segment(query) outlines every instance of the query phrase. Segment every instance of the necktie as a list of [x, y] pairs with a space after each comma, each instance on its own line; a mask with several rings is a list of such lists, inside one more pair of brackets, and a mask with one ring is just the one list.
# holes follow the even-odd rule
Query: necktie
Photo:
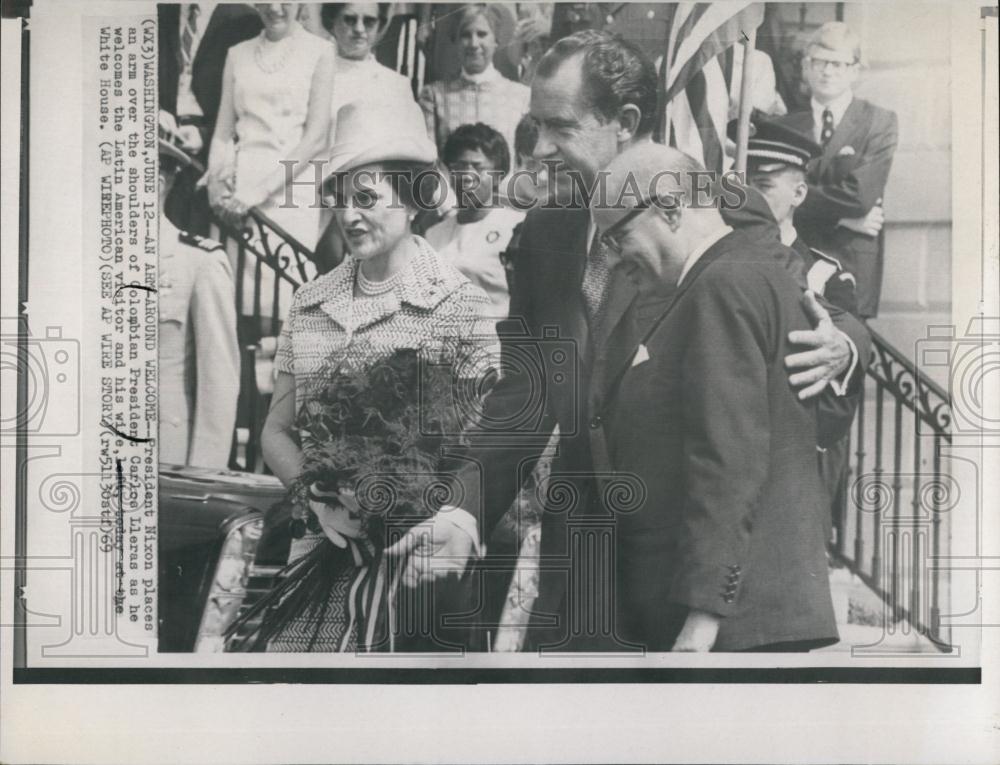
[[609, 274], [608, 255], [601, 232], [597, 230], [590, 248], [581, 286], [583, 296], [591, 326], [592, 333], [596, 330], [602, 315], [605, 301]]
[[200, 9], [197, 3], [191, 3], [188, 7], [188, 11], [184, 20], [185, 21], [181, 36], [181, 45], [183, 60], [186, 69], [191, 66], [192, 54], [194, 41], [197, 35], [198, 27], [198, 18]]
[[826, 147], [833, 135], [834, 129], [833, 115], [830, 109], [824, 109], [822, 116], [821, 143], [824, 148]]

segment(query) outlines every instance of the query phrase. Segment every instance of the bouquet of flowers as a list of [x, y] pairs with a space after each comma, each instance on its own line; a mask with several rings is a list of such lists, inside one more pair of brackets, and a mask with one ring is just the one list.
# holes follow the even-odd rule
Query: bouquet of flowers
[[[297, 421], [305, 459], [303, 471], [290, 490], [293, 509], [291, 528], [293, 538], [322, 533], [321, 523], [311, 508], [311, 502], [338, 504], [342, 492], [353, 494], [363, 533], [356, 546], [377, 560], [384, 545], [387, 526], [409, 526], [431, 517], [448, 497], [448, 481], [437, 469], [445, 446], [462, 444], [462, 433], [469, 420], [469, 379], [462, 374], [472, 355], [463, 349], [437, 361], [424, 360], [415, 349], [402, 349], [368, 366], [355, 368], [340, 364], [321, 376], [319, 387], [300, 410]], [[245, 633], [249, 624], [255, 623], [252, 638], [241, 641], [243, 649], [258, 650], [293, 621], [307, 617], [319, 632], [336, 580], [352, 562], [346, 552], [324, 538], [308, 554], [291, 563], [279, 576], [279, 584], [229, 628], [228, 634]]]
[[321, 387], [300, 410], [297, 424], [303, 439], [304, 468], [291, 492], [297, 498], [292, 535], [300, 538], [307, 531], [320, 532], [318, 521], [305, 500], [323, 501], [343, 490], [354, 494], [368, 538], [376, 539], [383, 524], [390, 519], [397, 524], [415, 523], [430, 517], [439, 507], [449, 488], [437, 468], [445, 444], [460, 445], [462, 429], [469, 418], [463, 410], [464, 397], [460, 365], [468, 356], [434, 362], [422, 360], [415, 349], [403, 349], [360, 370], [341, 367], [322, 377]]

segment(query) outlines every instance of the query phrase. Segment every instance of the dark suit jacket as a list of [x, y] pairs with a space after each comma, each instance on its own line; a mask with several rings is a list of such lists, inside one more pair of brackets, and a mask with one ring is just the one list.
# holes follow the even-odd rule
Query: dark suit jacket
[[790, 641], [816, 646], [836, 642], [837, 635], [827, 573], [825, 513], [815, 461], [816, 427], [815, 403], [800, 403], [784, 368], [788, 331], [810, 327], [801, 305], [801, 289], [787, 269], [785, 250], [763, 248], [742, 232], [731, 232], [714, 245], [698, 260], [673, 296], [661, 304], [660, 315], [642, 342], [609, 349], [606, 374], [607, 387], [594, 403], [606, 444], [593, 454], [606, 454], [607, 464], [594, 461], [597, 474], [634, 473], [640, 478], [646, 495], [639, 507], [617, 517], [616, 591], [621, 637], [657, 650], [669, 650], [690, 607], [723, 616], [715, 650], [741, 650]]
[[[201, 22], [207, 24], [192, 65], [192, 91], [204, 115], [203, 135], [206, 151], [212, 136], [221, 98], [223, 71], [229, 47], [255, 36], [264, 28], [259, 15], [249, 4], [218, 4], [210, 18]], [[159, 106], [166, 111], [176, 115], [178, 81], [182, 67], [180, 43], [180, 4], [161, 4], [157, 6], [159, 45]]]
[[[559, 450], [551, 470], [558, 478], [549, 494], [542, 532], [542, 556], [569, 569], [573, 527], [605, 512], [597, 498], [601, 487], [595, 480], [592, 454], [593, 406], [601, 391], [607, 367], [606, 352], [628, 348], [653, 321], [658, 303], [655, 297], [639, 298], [635, 282], [621, 269], [613, 273], [601, 336], [593, 346], [580, 289], [586, 258], [589, 215], [588, 210], [533, 210], [523, 223], [519, 249], [512, 259], [514, 277], [509, 320], [497, 324], [502, 340], [504, 375], [483, 402], [482, 425], [469, 435], [471, 445], [445, 467], [456, 474], [455, 503], [478, 516], [481, 539], [487, 540], [535, 465], [557, 423], [560, 430]], [[534, 612], [559, 614], [569, 574], [549, 570], [542, 577]], [[838, 326], [851, 336], [865, 360], [871, 343], [864, 328], [851, 317], [841, 314], [834, 318]], [[853, 415], [854, 403], [828, 393], [822, 397], [838, 422]], [[755, 236], [772, 237], [777, 247], [777, 225], [760, 215], [754, 227]], [[783, 248], [787, 264], [800, 262], [791, 249]], [[605, 349], [596, 355], [590, 347]]]
[[[811, 163], [808, 174], [809, 191], [805, 202], [796, 211], [795, 226], [806, 243], [836, 257], [856, 279], [858, 306], [861, 317], [873, 317], [877, 314], [883, 267], [883, 237], [869, 237], [836, 225], [839, 219], [865, 216], [883, 195], [897, 142], [897, 119], [895, 113], [854, 97], [820, 158]], [[781, 121], [798, 131], [813, 136], [814, 124], [811, 109], [782, 117]]]
[[[818, 297], [837, 327], [851, 338], [858, 352], [857, 367], [844, 396], [835, 395], [830, 388], [818, 399], [819, 432], [817, 442], [819, 446], [826, 448], [837, 444], [849, 430], [854, 418], [863, 388], [864, 374], [872, 355], [871, 338], [865, 326], [846, 308], [825, 294]], [[745, 232], [758, 244], [772, 251], [783, 250], [788, 269], [803, 290], [808, 288], [808, 262], [793, 245], [802, 246], [801, 236], [788, 249], [780, 243], [780, 232], [766, 199], [754, 188], [746, 188], [746, 202], [733, 210], [722, 209], [722, 215], [728, 224]], [[849, 307], [856, 309], [856, 300], [853, 296]]]

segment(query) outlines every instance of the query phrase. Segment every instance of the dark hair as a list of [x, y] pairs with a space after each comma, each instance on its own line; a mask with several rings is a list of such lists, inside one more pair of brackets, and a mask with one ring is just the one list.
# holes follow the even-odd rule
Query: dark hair
[[537, 122], [530, 114], [526, 114], [521, 119], [516, 127], [514, 139], [514, 148], [516, 157], [528, 157], [532, 156], [538, 139], [539, 131]]
[[554, 44], [540, 61], [536, 70], [536, 77], [551, 78], [565, 61], [581, 54], [584, 85], [588, 102], [606, 121], [617, 117], [621, 108], [630, 103], [641, 111], [637, 134], [641, 136], [652, 132], [657, 116], [658, 86], [655, 66], [635, 44], [604, 31], [584, 30], [561, 39]]
[[433, 163], [426, 164], [397, 160], [380, 163], [381, 169], [386, 172], [388, 181], [400, 202], [411, 210], [418, 211], [424, 209], [439, 195], [443, 182], [442, 176], [435, 169]]
[[[323, 3], [321, 9], [321, 22], [323, 26], [327, 31], [331, 31], [334, 23], [348, 3]], [[378, 15], [380, 22], [380, 29], [386, 25], [388, 18], [391, 3], [378, 3]]]
[[447, 139], [442, 152], [442, 158], [446, 166], [457, 160], [462, 151], [480, 151], [492, 162], [494, 169], [506, 173], [510, 166], [510, 152], [506, 141], [501, 133], [484, 123], [479, 122], [474, 124], [464, 124], [455, 129]]

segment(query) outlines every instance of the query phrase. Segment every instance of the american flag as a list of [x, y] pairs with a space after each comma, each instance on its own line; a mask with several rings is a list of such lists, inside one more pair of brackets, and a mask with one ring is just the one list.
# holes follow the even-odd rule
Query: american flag
[[715, 3], [677, 3], [668, 39], [667, 51], [660, 63], [661, 87], [665, 106], [665, 127], [671, 145], [702, 161], [708, 170], [723, 171], [726, 163], [724, 150], [729, 112], [733, 46], [744, 39], [746, 33], [760, 26], [763, 20], [763, 4], [744, 2], [719, 2]]

